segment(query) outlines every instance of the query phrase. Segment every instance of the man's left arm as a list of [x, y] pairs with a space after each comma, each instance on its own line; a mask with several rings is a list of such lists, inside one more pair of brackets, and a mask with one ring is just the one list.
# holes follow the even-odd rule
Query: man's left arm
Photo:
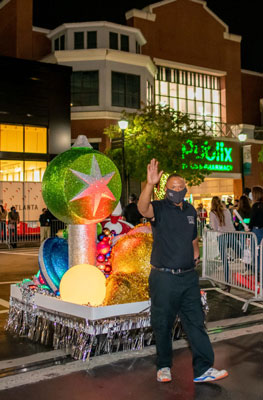
[[194, 253], [194, 259], [196, 266], [200, 260], [199, 246], [198, 243], [198, 237], [195, 237], [197, 238], [192, 241]]

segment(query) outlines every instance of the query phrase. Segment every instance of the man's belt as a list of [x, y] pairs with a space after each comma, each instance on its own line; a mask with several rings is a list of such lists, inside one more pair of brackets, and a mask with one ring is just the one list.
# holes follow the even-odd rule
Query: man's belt
[[168, 272], [174, 275], [176, 275], [184, 273], [190, 272], [195, 270], [195, 268], [188, 269], [184, 269], [178, 268], [179, 269], [162, 268], [158, 268], [154, 266], [151, 266], [152, 269], [163, 272]]

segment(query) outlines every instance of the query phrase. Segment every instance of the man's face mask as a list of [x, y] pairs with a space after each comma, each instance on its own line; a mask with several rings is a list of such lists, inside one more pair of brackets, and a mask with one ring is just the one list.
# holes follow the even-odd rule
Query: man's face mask
[[186, 186], [185, 188], [180, 191], [175, 191], [167, 188], [166, 193], [166, 197], [171, 201], [174, 203], [178, 204], [182, 202], [183, 201], [185, 196], [187, 192]]

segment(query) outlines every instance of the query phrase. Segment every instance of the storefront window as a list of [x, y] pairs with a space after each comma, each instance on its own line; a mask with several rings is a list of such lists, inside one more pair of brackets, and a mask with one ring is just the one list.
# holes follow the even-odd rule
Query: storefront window
[[220, 78], [216, 76], [207, 75], [195, 72], [185, 71], [162, 67], [158, 67], [157, 78], [155, 82], [155, 89], [156, 103], [162, 105], [167, 104], [175, 110], [189, 114], [190, 118], [198, 120], [204, 120], [208, 122], [221, 122], [221, 103]]
[[32, 161], [26, 161], [25, 164], [25, 182], [41, 182], [46, 168], [47, 164], [46, 162]]
[[14, 182], [14, 181], [18, 182], [22, 182], [23, 180], [23, 161], [11, 161], [3, 160], [1, 161], [0, 162], [0, 181], [5, 181]]
[[47, 153], [47, 129], [43, 127], [42, 127], [25, 126], [25, 150], [23, 151], [30, 153]]
[[24, 161], [8, 160], [2, 160], [0, 163], [0, 181], [17, 182], [41, 182], [46, 168], [47, 164], [46, 162], [32, 161], [28, 161], [22, 162]]
[[23, 152], [23, 126], [17, 125], [8, 125], [0, 124], [0, 151], [13, 152]]

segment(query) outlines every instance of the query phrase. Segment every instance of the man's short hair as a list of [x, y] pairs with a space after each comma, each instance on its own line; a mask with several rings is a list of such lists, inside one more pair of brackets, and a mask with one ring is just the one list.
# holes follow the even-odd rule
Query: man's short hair
[[179, 178], [184, 179], [181, 175], [176, 173], [173, 173], [169, 175], [167, 179], [166, 183], [170, 180], [168, 179], [175, 178]]
[[129, 195], [129, 200], [133, 202], [137, 201], [137, 195], [133, 193]]

